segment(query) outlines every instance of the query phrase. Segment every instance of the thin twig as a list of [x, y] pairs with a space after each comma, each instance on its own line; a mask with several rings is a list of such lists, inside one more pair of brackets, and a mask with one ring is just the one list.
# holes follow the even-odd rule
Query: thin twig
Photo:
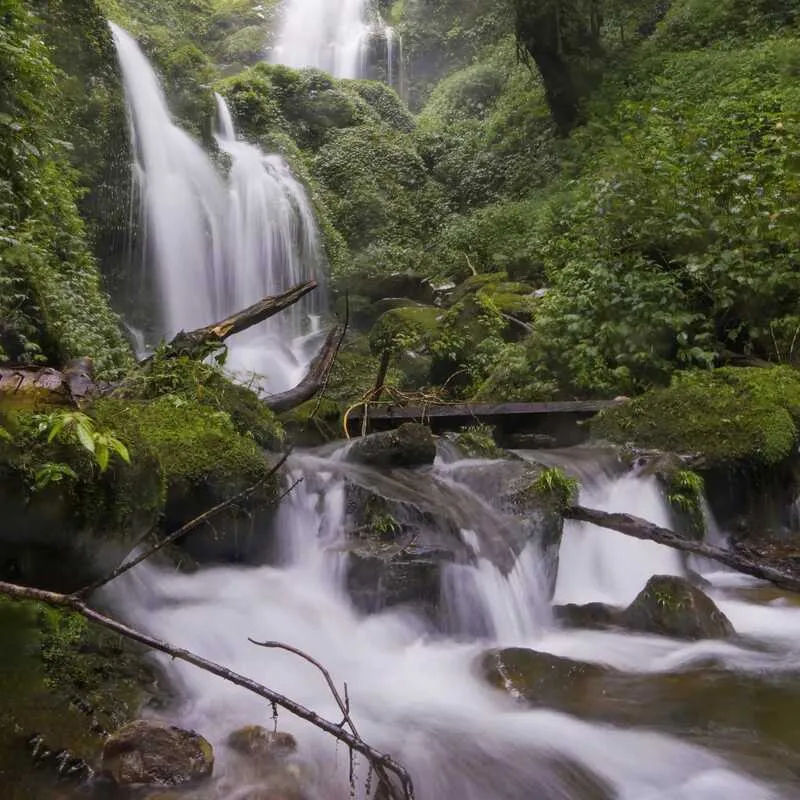
[[[334, 683], [329, 671], [317, 660], [309, 654], [295, 647], [281, 642], [273, 641], [260, 642], [249, 637], [250, 642], [260, 647], [283, 650], [298, 656], [315, 666], [322, 674], [343, 716], [343, 721], [337, 726], [343, 729], [345, 722], [352, 733], [359, 741], [363, 741], [358, 733], [350, 712], [350, 705], [346, 682], [345, 685], [345, 699], [341, 696]], [[367, 757], [369, 763], [388, 793], [390, 798], [397, 800], [413, 800], [413, 786], [407, 773], [401, 774], [384, 762], [376, 761], [363, 751], [358, 750]], [[399, 797], [386, 771], [388, 767], [401, 781], [403, 795]], [[352, 788], [354, 779], [353, 773], [352, 750], [357, 748], [352, 748], [350, 762], [350, 780]]]
[[[275, 465], [261, 478], [256, 483], [228, 499], [207, 510], [153, 545], [131, 561], [124, 562], [109, 574], [76, 591], [73, 596], [83, 598], [87, 597], [95, 591], [141, 563], [169, 544], [179, 539], [209, 520], [227, 508], [248, 497], [256, 491], [285, 464], [289, 456], [288, 450]], [[278, 499], [283, 499], [285, 494]]]

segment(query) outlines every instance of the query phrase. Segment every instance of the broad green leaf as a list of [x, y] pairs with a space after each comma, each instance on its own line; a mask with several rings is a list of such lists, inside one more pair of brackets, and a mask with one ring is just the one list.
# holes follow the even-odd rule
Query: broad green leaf
[[76, 426], [77, 435], [83, 447], [91, 453], [95, 453], [95, 441], [91, 432], [90, 429], [81, 422], [79, 422]]

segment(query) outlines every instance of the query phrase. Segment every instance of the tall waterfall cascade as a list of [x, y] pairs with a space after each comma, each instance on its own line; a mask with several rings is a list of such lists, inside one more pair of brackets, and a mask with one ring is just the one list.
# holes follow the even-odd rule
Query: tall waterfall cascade
[[371, 46], [372, 42], [382, 42], [381, 51], [385, 50], [385, 81], [403, 94], [404, 88], [402, 40], [396, 31], [386, 23], [368, 0], [341, 0], [337, 3], [326, 0], [286, 0], [278, 34], [270, 55], [270, 61], [295, 68], [311, 67], [323, 70], [341, 78], [367, 78]]
[[[126, 92], [145, 239], [145, 260], [154, 270], [162, 307], [161, 335], [167, 336], [208, 324], [312, 277], [320, 278], [321, 252], [319, 237], [310, 200], [284, 160], [237, 138], [231, 116], [223, 98], [217, 95], [218, 121], [217, 144], [231, 162], [227, 176], [217, 167], [203, 148], [173, 121], [156, 74], [133, 38], [119, 27], [111, 25]], [[319, 293], [313, 293], [291, 309], [230, 340], [227, 366], [231, 370], [253, 374], [269, 392], [283, 391], [299, 381], [318, 341]]]

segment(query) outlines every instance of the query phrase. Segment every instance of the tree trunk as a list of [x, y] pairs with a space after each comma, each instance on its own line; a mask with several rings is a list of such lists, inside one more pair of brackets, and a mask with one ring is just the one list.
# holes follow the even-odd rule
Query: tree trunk
[[612, 513], [580, 506], [564, 508], [563, 517], [589, 523], [640, 539], [653, 541], [682, 551], [714, 560], [738, 571], [769, 582], [785, 590], [800, 593], [800, 567], [794, 560], [740, 547], [730, 551], [701, 542], [684, 539], [672, 531], [635, 516], [619, 513]]

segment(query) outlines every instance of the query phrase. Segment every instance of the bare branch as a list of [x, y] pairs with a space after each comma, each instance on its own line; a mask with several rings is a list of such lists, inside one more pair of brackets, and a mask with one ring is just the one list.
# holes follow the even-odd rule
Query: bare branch
[[[296, 655], [312, 664], [321, 672], [343, 716], [343, 722], [339, 724], [340, 729], [346, 723], [355, 737], [362, 741], [350, 713], [349, 697], [347, 693], [347, 684], [345, 683], [345, 696], [344, 700], [338, 691], [328, 670], [318, 661], [306, 652], [287, 644], [275, 641], [259, 642], [249, 637], [250, 642], [258, 646], [271, 649], [280, 649]], [[375, 772], [391, 798], [402, 799], [397, 795], [396, 788], [386, 773], [386, 765], [375, 762], [367, 756], [371, 767], [371, 771]], [[413, 797], [413, 788], [410, 795], [402, 776], [398, 775], [403, 786], [404, 796], [408, 798]], [[353, 785], [353, 765], [351, 756], [350, 767], [351, 771], [350, 780]], [[408, 787], [412, 786], [409, 781]]]
[[[75, 592], [73, 596], [85, 598], [101, 587], [107, 584], [141, 563], [165, 547], [186, 535], [211, 519], [224, 510], [252, 495], [257, 490], [285, 464], [289, 456], [289, 452], [285, 452], [280, 459], [259, 481], [230, 498], [207, 510], [161, 540], [130, 561], [124, 562], [108, 575], [99, 579]], [[296, 481], [289, 489], [280, 496], [276, 502], [280, 502], [300, 481]]]
[[269, 701], [329, 734], [363, 756], [372, 764], [395, 775], [400, 782], [405, 800], [414, 800], [413, 785], [407, 770], [389, 756], [374, 749], [353, 733], [339, 726], [289, 698], [253, 680], [186, 650], [176, 647], [130, 627], [92, 609], [79, 596], [62, 594], [0, 581], [0, 594], [16, 600], [26, 600], [44, 603], [52, 607], [64, 609], [81, 614], [85, 618], [136, 642], [202, 669]]
[[267, 407], [276, 412], [288, 411], [315, 396], [326, 380], [336, 358], [344, 333], [340, 327], [334, 327], [329, 333], [321, 350], [311, 363], [305, 377], [295, 386], [287, 391], [264, 398], [263, 402]]

